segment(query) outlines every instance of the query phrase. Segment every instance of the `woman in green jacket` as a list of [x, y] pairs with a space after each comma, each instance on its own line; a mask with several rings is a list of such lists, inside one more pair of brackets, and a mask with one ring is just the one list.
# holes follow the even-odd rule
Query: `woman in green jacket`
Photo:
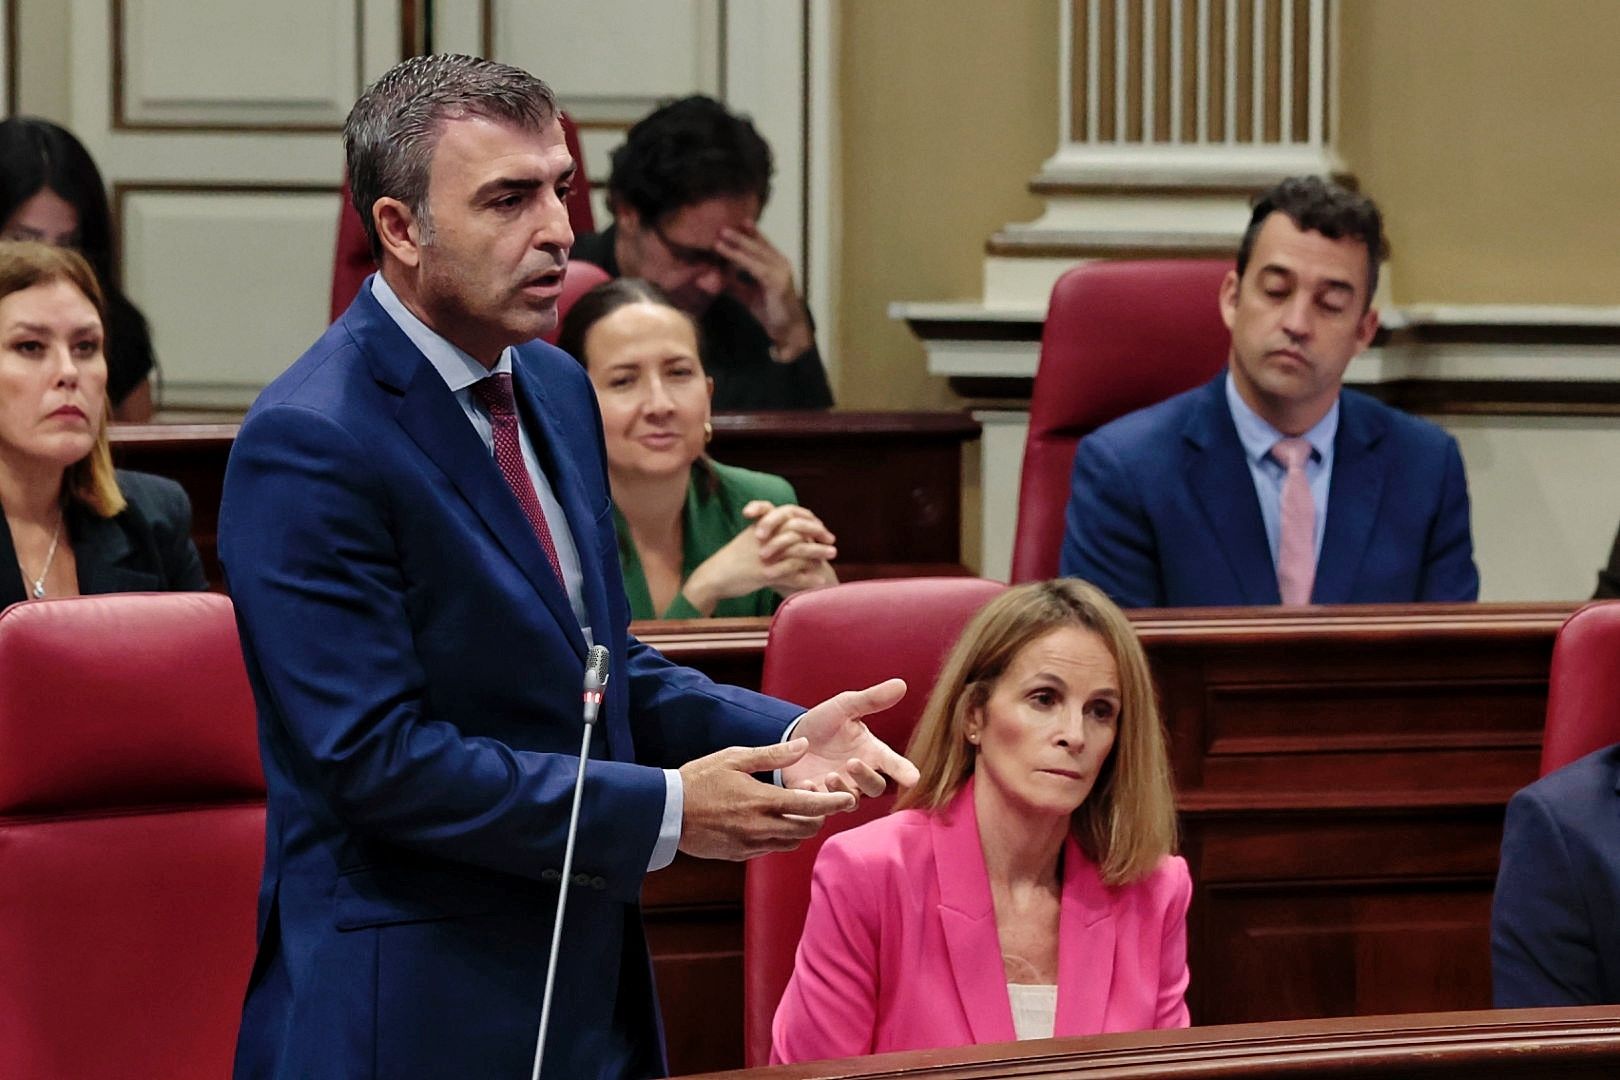
[[624, 582], [634, 619], [770, 615], [783, 596], [834, 582], [835, 537], [813, 513], [798, 505], [792, 487], [781, 477], [720, 464], [707, 457], [704, 449], [713, 432], [709, 420], [713, 384], [703, 370], [695, 323], [652, 284], [636, 279], [616, 279], [589, 291], [574, 304], [564, 319], [557, 344], [581, 361], [595, 386], [602, 414]]

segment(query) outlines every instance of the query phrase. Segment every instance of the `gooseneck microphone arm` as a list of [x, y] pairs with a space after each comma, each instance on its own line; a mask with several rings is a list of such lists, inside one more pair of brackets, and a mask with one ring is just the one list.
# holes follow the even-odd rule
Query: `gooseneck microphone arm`
[[572, 875], [572, 868], [589, 746], [608, 678], [609, 654], [607, 647], [596, 645], [590, 650], [585, 670], [583, 692], [583, 734], [574, 789], [546, 976], [531, 1080], [540, 1080], [545, 1040], [549, 1023], [566, 903]]

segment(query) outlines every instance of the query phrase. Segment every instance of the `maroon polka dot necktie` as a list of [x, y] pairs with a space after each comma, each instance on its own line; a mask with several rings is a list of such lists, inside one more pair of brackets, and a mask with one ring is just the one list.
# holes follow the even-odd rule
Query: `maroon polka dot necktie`
[[475, 383], [472, 390], [491, 418], [495, 461], [529, 521], [559, 581], [565, 583], [554, 541], [522, 455], [512, 385], [512, 376], [508, 373], [496, 373]]

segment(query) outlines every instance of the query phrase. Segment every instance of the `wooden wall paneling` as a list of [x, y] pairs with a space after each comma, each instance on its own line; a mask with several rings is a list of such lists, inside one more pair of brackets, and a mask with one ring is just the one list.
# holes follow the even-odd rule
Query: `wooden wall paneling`
[[1490, 1005], [1488, 921], [1501, 827], [1501, 806], [1480, 809], [1390, 813], [1188, 815], [1187, 852], [1197, 886], [1189, 924], [1189, 965], [1195, 974], [1188, 998], [1197, 1024], [1424, 1011], [1437, 1005], [1484, 1009]]
[[[839, 537], [838, 571], [847, 581], [865, 577], [961, 573], [959, 510], [963, 444], [977, 437], [977, 424], [959, 413], [735, 413], [715, 416], [714, 454], [726, 463], [788, 475], [804, 505], [816, 510]], [[194, 504], [194, 535], [212, 579], [217, 582], [213, 529], [234, 425], [116, 425], [111, 436], [118, 464], [172, 477], [185, 487]], [[758, 641], [738, 650], [712, 629], [724, 620], [699, 621], [694, 648], [705, 662], [724, 666], [725, 681], [758, 686]], [[253, 353], [267, 368], [288, 363], [304, 348], [291, 338], [298, 326], [284, 320], [268, 324]], [[251, 396], [250, 382], [211, 387], [214, 397], [232, 393]], [[218, 288], [235, 288], [240, 279], [226, 262], [220, 267]], [[207, 311], [198, 315], [200, 328], [219, 314]], [[184, 295], [206, 297], [212, 282]]]
[[911, 574], [932, 563], [943, 574], [965, 573], [960, 552], [961, 447], [979, 434], [977, 423], [961, 413], [867, 414], [834, 412], [816, 415], [781, 413], [715, 415], [715, 437], [710, 449], [717, 460], [782, 475], [792, 483], [802, 504], [813, 510], [839, 538], [838, 570], [844, 580], [885, 575], [888, 567], [909, 566]]

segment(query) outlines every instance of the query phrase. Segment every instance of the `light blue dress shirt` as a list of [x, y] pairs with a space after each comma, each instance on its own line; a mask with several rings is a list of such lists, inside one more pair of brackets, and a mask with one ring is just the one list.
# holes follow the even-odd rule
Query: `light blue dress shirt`
[[[494, 452], [492, 420], [474, 398], [471, 386], [492, 373], [513, 373], [512, 348], [505, 349], [493, 369], [489, 369], [430, 328], [408, 310], [379, 272], [372, 277], [372, 296], [441, 375], [493, 458]], [[593, 640], [583, 600], [583, 575], [577, 548], [563, 509], [540, 465], [526, 427], [518, 423], [520, 446], [525, 466], [538, 497], [557, 552], [569, 601], [588, 644]], [[666, 781], [664, 809], [658, 837], [648, 865], [649, 872], [668, 866], [676, 855], [684, 809], [684, 787], [678, 770], [664, 770]]]
[[[1277, 563], [1280, 539], [1281, 493], [1287, 469], [1271, 455], [1272, 448], [1286, 436], [1257, 414], [1240, 396], [1229, 370], [1225, 377], [1226, 398], [1255, 488], [1268, 541], [1273, 567]], [[1304, 468], [1315, 509], [1315, 557], [1319, 561], [1323, 542], [1334, 456], [1334, 443], [1340, 412], [1337, 398], [1328, 413], [1303, 435], [1313, 450]]]

